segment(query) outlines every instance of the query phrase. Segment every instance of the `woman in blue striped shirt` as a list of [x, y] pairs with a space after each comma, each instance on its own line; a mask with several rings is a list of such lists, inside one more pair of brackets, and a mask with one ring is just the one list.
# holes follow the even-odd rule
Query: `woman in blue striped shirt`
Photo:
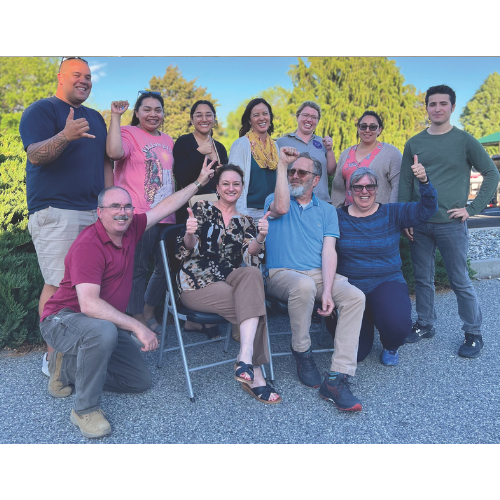
[[388, 366], [398, 365], [399, 359], [398, 349], [411, 331], [411, 304], [407, 285], [402, 274], [399, 248], [400, 234], [403, 228], [412, 227], [425, 222], [437, 211], [437, 193], [427, 177], [424, 167], [416, 159], [412, 168], [415, 176], [419, 179], [421, 199], [418, 203], [395, 203], [381, 204], [376, 202], [378, 178], [374, 171], [365, 167], [359, 168], [353, 172], [349, 183], [353, 198], [353, 204], [337, 209], [340, 231], [340, 237], [336, 244], [338, 259], [337, 272], [347, 277], [350, 283], [362, 290], [366, 296], [366, 305], [360, 335], [358, 354], [358, 361], [364, 359], [371, 351], [374, 339], [374, 326], [379, 330], [382, 345], [381, 362]]

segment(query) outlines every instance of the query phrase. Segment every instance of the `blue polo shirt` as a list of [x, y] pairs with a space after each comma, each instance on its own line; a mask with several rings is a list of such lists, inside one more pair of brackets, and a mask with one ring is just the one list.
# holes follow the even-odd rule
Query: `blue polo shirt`
[[[281, 268], [287, 268], [297, 270], [310, 270], [323, 267], [321, 258], [324, 236], [339, 238], [339, 227], [336, 209], [331, 205], [319, 199], [313, 194], [311, 202], [304, 208], [300, 205], [294, 197], [290, 195], [290, 209], [288, 213], [278, 218], [269, 217], [269, 230], [266, 240], [266, 267], [270, 269]], [[270, 205], [274, 199], [274, 193], [266, 198], [264, 213], [268, 211]]]

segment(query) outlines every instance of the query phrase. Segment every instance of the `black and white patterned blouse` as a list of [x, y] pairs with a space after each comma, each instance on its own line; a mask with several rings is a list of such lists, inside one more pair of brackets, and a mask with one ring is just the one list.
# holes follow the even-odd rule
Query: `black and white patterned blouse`
[[198, 229], [195, 234], [198, 241], [193, 249], [189, 250], [184, 246], [183, 234], [177, 238], [176, 251], [176, 257], [182, 261], [180, 270], [177, 276], [177, 283], [180, 290], [193, 290], [203, 288], [213, 282], [224, 281], [233, 270], [240, 267], [243, 261], [248, 265], [258, 266], [263, 257], [263, 251], [259, 255], [251, 256], [248, 251], [248, 245], [257, 237], [257, 229], [251, 216], [239, 215], [233, 216], [226, 229], [222, 213], [215, 205], [206, 201], [200, 201], [193, 205], [193, 213], [198, 221]]

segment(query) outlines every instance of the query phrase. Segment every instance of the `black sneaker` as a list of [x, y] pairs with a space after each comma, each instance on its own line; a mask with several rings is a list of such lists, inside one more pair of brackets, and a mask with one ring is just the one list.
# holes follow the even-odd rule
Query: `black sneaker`
[[422, 326], [417, 321], [413, 324], [411, 332], [406, 339], [406, 343], [415, 343], [419, 341], [423, 338], [431, 338], [436, 334], [434, 326]]
[[300, 381], [305, 385], [309, 387], [315, 388], [319, 387], [322, 381], [321, 376], [317, 368], [313, 359], [311, 347], [308, 351], [302, 353], [294, 351], [292, 347], [291, 349], [293, 354], [295, 358], [297, 365], [297, 373]]
[[484, 345], [484, 343], [480, 334], [465, 333], [465, 339], [463, 343], [460, 347], [458, 353], [459, 356], [467, 358], [475, 358], [479, 357], [481, 350]]
[[330, 380], [327, 372], [319, 390], [320, 396], [334, 403], [338, 409], [346, 411], [362, 411], [362, 406], [360, 400], [353, 395], [350, 390], [348, 380], [346, 374], [339, 374], [334, 380]]

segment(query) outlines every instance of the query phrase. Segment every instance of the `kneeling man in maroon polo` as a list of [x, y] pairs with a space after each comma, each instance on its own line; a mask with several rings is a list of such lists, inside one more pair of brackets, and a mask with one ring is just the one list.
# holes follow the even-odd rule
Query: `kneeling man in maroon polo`
[[111, 432], [111, 427], [100, 408], [101, 391], [128, 392], [135, 393], [144, 391], [150, 387], [151, 375], [131, 334], [135, 335], [142, 345], [141, 351], [154, 351], [158, 345], [156, 335], [145, 325], [125, 313], [131, 291], [135, 246], [146, 230], [183, 206], [213, 175], [210, 165], [203, 167], [198, 180], [170, 196], [146, 213], [134, 215], [130, 196], [126, 190], [118, 187], [110, 187], [101, 192], [98, 199], [98, 221], [83, 230], [72, 245], [65, 259], [65, 273], [57, 292], [46, 302], [41, 319], [40, 327], [43, 339], [57, 351], [49, 359], [49, 393], [54, 397], [60, 398], [70, 396], [74, 384], [76, 393], [70, 420], [86, 438], [101, 437]]

